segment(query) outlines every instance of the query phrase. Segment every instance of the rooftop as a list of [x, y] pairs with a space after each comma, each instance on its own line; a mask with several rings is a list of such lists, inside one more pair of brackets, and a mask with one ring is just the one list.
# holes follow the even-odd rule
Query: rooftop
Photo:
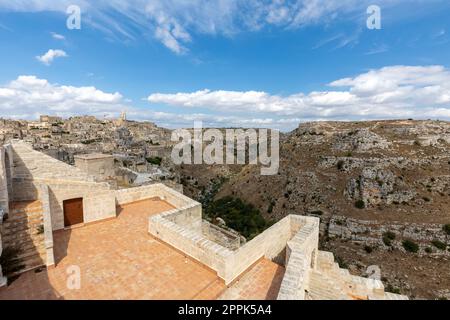
[[[228, 288], [215, 272], [148, 234], [147, 226], [148, 216], [173, 209], [172, 205], [158, 199], [150, 199], [129, 204], [118, 208], [118, 218], [87, 225], [70, 230], [58, 231], [54, 233], [54, 244], [56, 267], [38, 272], [32, 271], [22, 274], [7, 287], [0, 288], [0, 300], [5, 299], [215, 299], [220, 297], [238, 299], [275, 299], [284, 273], [284, 268], [266, 259], [261, 259]], [[69, 266], [80, 266], [81, 278], [81, 288], [73, 291], [67, 288], [67, 271]]]

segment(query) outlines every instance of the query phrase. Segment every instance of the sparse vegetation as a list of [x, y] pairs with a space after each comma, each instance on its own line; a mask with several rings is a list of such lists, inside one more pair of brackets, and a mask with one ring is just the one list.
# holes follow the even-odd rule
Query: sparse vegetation
[[383, 234], [383, 239], [382, 237], [383, 243], [387, 246], [392, 246], [392, 241], [395, 240], [396, 236], [395, 233], [391, 232], [392, 231], [388, 231], [384, 233]]
[[362, 200], [357, 200], [355, 203], [355, 207], [359, 209], [364, 209], [365, 207], [365, 202]]
[[342, 170], [344, 167], [345, 162], [343, 160], [339, 160], [337, 163], [337, 166], [338, 170]]
[[147, 162], [151, 164], [159, 166], [160, 164], [161, 166], [162, 158], [160, 157], [149, 157], [145, 159], [147, 160]]
[[388, 292], [396, 294], [401, 294], [401, 292], [399, 288], [396, 288], [391, 285], [391, 284], [388, 284], [385, 289], [386, 292]]
[[273, 200], [272, 200], [269, 205], [267, 212], [270, 213], [274, 212], [273, 211], [273, 209], [276, 204], [277, 203]]
[[443, 226], [443, 231], [446, 232], [447, 235], [450, 235], [450, 224], [447, 224]]
[[373, 248], [370, 246], [366, 245], [364, 248], [365, 251], [369, 254], [373, 252]]
[[417, 253], [419, 250], [419, 245], [413, 241], [408, 239], [402, 242], [403, 248], [408, 252], [413, 253]]
[[340, 268], [346, 269], [348, 268], [348, 264], [342, 259], [343, 258], [339, 256], [335, 256], [335, 260], [338, 264]]
[[44, 225], [39, 225], [37, 228], [37, 234], [43, 234], [44, 232]]
[[226, 197], [213, 202], [207, 209], [207, 216], [213, 219], [219, 217], [226, 221], [227, 226], [239, 232], [249, 240], [253, 238], [271, 225], [271, 223], [266, 221], [261, 214], [260, 211], [250, 204], [244, 203], [240, 198]]
[[440, 250], [446, 250], [447, 246], [447, 244], [441, 241], [435, 239], [431, 242], [433, 245], [435, 247]]

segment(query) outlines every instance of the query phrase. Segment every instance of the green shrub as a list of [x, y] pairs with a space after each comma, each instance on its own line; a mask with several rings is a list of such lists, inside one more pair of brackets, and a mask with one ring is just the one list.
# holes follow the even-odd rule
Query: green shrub
[[345, 162], [343, 160], [339, 160], [337, 164], [337, 166], [338, 170], [342, 170], [344, 166]]
[[267, 211], [268, 213], [272, 213], [273, 211], [273, 209], [276, 204], [276, 203], [275, 201], [271, 201], [271, 203], [270, 203]]
[[335, 259], [338, 264], [340, 268], [346, 269], [348, 268], [348, 264], [339, 256], [335, 256]]
[[425, 202], [429, 202], [432, 200], [428, 197], [423, 197], [423, 199]]
[[365, 208], [365, 204], [363, 200], [357, 200], [355, 203], [355, 207], [359, 209], [363, 209]]
[[249, 240], [262, 232], [272, 224], [265, 220], [258, 209], [256, 209], [253, 205], [245, 203], [241, 199], [228, 196], [213, 202], [209, 204], [205, 211], [207, 216], [213, 219], [220, 217], [226, 222], [227, 226], [237, 231]]
[[414, 242], [415, 241], [409, 240], [404, 240], [402, 243], [402, 244], [404, 248], [407, 252], [416, 253], [419, 251], [419, 245]]
[[385, 245], [388, 246], [392, 246], [392, 241], [388, 238], [384, 236], [383, 236], [382, 240]]
[[396, 234], [395, 233], [391, 231], [386, 231], [388, 232], [383, 233], [383, 236], [391, 240], [395, 240], [396, 236]]
[[444, 233], [445, 231], [447, 235], [450, 235], [450, 224], [447, 224], [443, 226]]
[[386, 287], [385, 291], [388, 292], [396, 294], [400, 294], [401, 293], [400, 290], [401, 289], [395, 288], [390, 284]]
[[161, 165], [162, 159], [161, 157], [148, 157], [150, 158], [146, 158], [147, 162], [154, 165], [159, 165], [157, 166]]
[[432, 248], [428, 247], [426, 249], [425, 247], [425, 252], [429, 254], [431, 254], [433, 252]]
[[446, 243], [443, 242], [438, 240], [434, 240], [431, 242], [437, 249], [442, 250], [446, 250], [447, 246]]
[[383, 242], [386, 246], [392, 246], [392, 241], [395, 240], [396, 236], [395, 233], [391, 232], [392, 231], [388, 231], [384, 233], [382, 238]]
[[373, 248], [370, 246], [366, 245], [364, 248], [365, 251], [370, 254], [371, 252], [372, 254]]
[[39, 225], [37, 228], [37, 234], [39, 235], [44, 233], [44, 225]]

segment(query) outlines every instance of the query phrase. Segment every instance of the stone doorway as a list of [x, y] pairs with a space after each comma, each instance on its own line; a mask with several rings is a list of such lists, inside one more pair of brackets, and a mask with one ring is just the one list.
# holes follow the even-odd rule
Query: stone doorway
[[63, 202], [64, 214], [64, 225], [66, 228], [72, 226], [80, 224], [82, 224], [84, 221], [83, 202], [83, 198], [78, 198], [76, 199], [72, 199], [66, 200]]

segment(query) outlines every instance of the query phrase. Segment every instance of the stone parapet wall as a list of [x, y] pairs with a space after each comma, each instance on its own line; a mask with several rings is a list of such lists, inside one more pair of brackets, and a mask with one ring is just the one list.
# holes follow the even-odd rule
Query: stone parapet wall
[[116, 202], [118, 206], [122, 205], [148, 199], [155, 197], [158, 197], [167, 202], [178, 208], [186, 206], [190, 204], [197, 204], [199, 203], [170, 188], [162, 184], [153, 184], [140, 187], [131, 188], [116, 190]]
[[[286, 245], [297, 230], [301, 230], [310, 221], [314, 221], [317, 225], [317, 240], [318, 234], [318, 219], [301, 216], [288, 216], [236, 250], [232, 250], [207, 238], [197, 226], [202, 224], [201, 211], [201, 206], [189, 199], [191, 203], [183, 207], [178, 207], [173, 203], [186, 204], [183, 200], [185, 197], [170, 189], [170, 196], [164, 199], [177, 208], [175, 209], [149, 218], [149, 233], [204, 264], [217, 272], [218, 276], [222, 278], [227, 285], [234, 280], [260, 259], [264, 257], [268, 259], [284, 262]], [[167, 190], [162, 190], [161, 195], [162, 200], [164, 194]], [[181, 197], [176, 200], [171, 197]], [[316, 243], [314, 248], [318, 248]]]
[[[286, 270], [280, 289], [278, 297], [279, 300], [305, 300], [305, 293], [309, 286], [309, 274], [311, 269], [315, 269], [317, 266], [319, 231], [320, 220], [317, 218], [308, 218], [305, 223], [294, 236], [291, 240], [287, 242], [286, 263]], [[305, 217], [294, 217], [297, 223]]]
[[8, 204], [11, 196], [10, 194], [12, 190], [12, 164], [11, 145], [5, 145], [0, 148], [0, 207], [5, 213], [9, 213], [9, 208]]
[[55, 265], [54, 253], [53, 246], [54, 248], [53, 237], [53, 230], [51, 213], [50, 206], [50, 202], [49, 187], [46, 185], [41, 185], [40, 191], [42, 206], [44, 233], [45, 238], [44, 241], [46, 253], [46, 258], [45, 262], [47, 267]]
[[234, 250], [238, 249], [241, 245], [241, 236], [237, 233], [235, 233], [219, 227], [207, 221], [203, 220], [202, 227], [202, 233], [206, 238], [219, 244], [229, 249]]

